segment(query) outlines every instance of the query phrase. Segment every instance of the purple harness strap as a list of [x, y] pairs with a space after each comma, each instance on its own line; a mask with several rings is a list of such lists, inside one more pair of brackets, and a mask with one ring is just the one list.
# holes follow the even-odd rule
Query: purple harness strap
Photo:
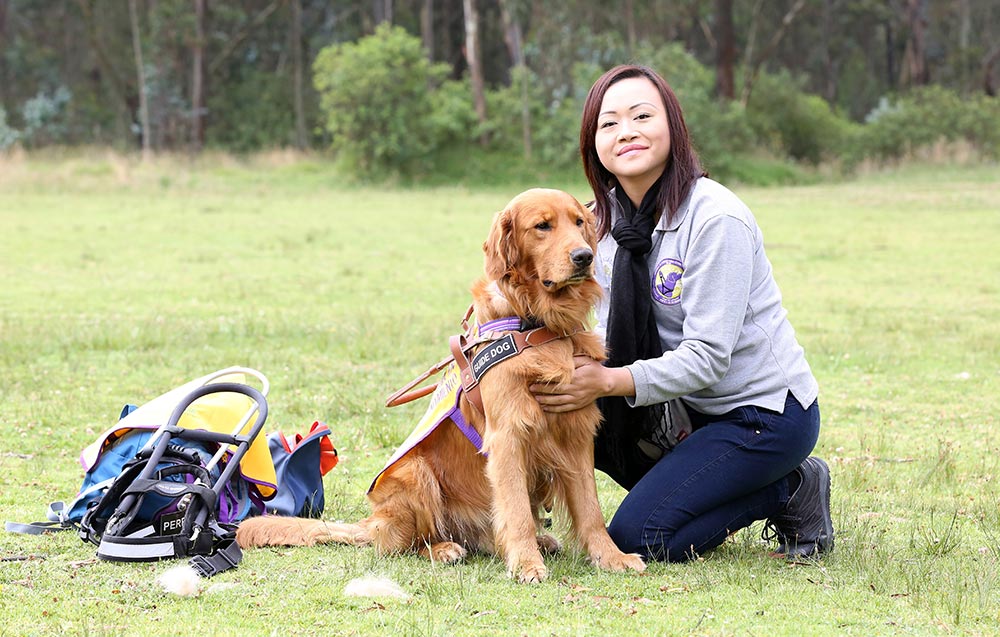
[[454, 423], [465, 436], [475, 447], [477, 451], [482, 452], [483, 441], [477, 430], [468, 423], [457, 405], [449, 416]]

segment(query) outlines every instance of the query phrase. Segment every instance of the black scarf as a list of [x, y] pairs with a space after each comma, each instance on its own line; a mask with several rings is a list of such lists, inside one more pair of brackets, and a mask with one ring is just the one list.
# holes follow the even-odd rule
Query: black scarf
[[[623, 214], [610, 231], [618, 245], [613, 268], [607, 335], [609, 357], [605, 365], [609, 367], [621, 367], [639, 360], [658, 358], [663, 354], [652, 308], [651, 281], [646, 257], [652, 248], [652, 234], [657, 221], [657, 200], [660, 189], [658, 181], [645, 195], [637, 211], [621, 187], [615, 190]], [[623, 397], [612, 396], [599, 399], [598, 404], [605, 420], [595, 440], [595, 466], [606, 473], [624, 488], [629, 489], [656, 463], [637, 446], [638, 439], [651, 439], [651, 434], [664, 416], [663, 404], [631, 408]]]

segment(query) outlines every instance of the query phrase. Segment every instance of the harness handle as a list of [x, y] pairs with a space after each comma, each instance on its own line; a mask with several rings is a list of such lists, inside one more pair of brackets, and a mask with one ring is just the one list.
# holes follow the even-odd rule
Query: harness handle
[[[447, 356], [415, 379], [389, 396], [385, 403], [386, 408], [402, 405], [413, 401], [433, 393], [438, 388], [438, 382], [415, 389], [413, 388], [441, 371], [454, 360], [454, 356]], [[474, 305], [470, 304], [461, 322], [461, 326], [465, 334], [471, 334], [468, 322], [474, 311]]]
[[474, 312], [474, 305], [470, 304], [461, 322], [462, 331], [466, 334], [470, 334], [470, 328], [468, 322]]
[[436, 390], [438, 383], [434, 383], [414, 390], [413, 388], [426, 380], [430, 377], [438, 373], [454, 360], [449, 356], [440, 361], [415, 379], [389, 396], [386, 400], [385, 407], [393, 407], [405, 404], [428, 395]]
[[[389, 396], [385, 403], [385, 407], [394, 407], [408, 403], [433, 393], [438, 388], [438, 382], [415, 389], [415, 387], [430, 377], [439, 373], [446, 367], [457, 360], [454, 351], [459, 352], [459, 366], [461, 370], [466, 370], [468, 366], [468, 360], [465, 354], [469, 349], [489, 340], [477, 338], [470, 341], [463, 335], [457, 335], [449, 338], [453, 354], [444, 358], [419, 376]], [[465, 371], [463, 371], [463, 384], [467, 383]], [[455, 344], [451, 344], [454, 340]]]

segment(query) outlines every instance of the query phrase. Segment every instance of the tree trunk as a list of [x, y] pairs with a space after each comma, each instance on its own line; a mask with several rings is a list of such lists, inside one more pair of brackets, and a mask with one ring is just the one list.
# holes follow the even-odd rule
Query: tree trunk
[[[471, 87], [478, 121], [482, 125], [486, 124], [487, 118], [484, 81], [478, 39], [478, 12], [476, 7], [475, 0], [463, 0], [464, 21], [465, 29], [465, 54], [469, 69]], [[480, 142], [483, 147], [488, 141], [485, 131], [480, 135]]]
[[972, 25], [970, 0], [958, 0], [959, 26], [959, 31], [958, 44], [960, 51], [964, 53], [969, 48]]
[[132, 147], [133, 141], [131, 131], [133, 123], [133, 116], [127, 99], [125, 81], [117, 72], [103, 44], [104, 40], [98, 30], [98, 21], [94, 15], [90, 0], [77, 0], [87, 33], [88, 40], [97, 60], [101, 84], [106, 87], [110, 95], [112, 107], [116, 115], [115, 122], [115, 129], [116, 135], [126, 147]]
[[906, 0], [905, 11], [906, 22], [909, 28], [909, 34], [904, 51], [903, 62], [903, 83], [911, 85], [925, 85], [929, 83], [929, 72], [926, 59], [926, 49], [927, 11], [926, 0]]
[[757, 34], [761, 9], [764, 0], [756, 0], [751, 11], [751, 21], [749, 26], [746, 40], [746, 44], [744, 48], [742, 65], [744, 74], [744, 85], [753, 63], [753, 58], [755, 51]]
[[992, 97], [997, 97], [997, 87], [993, 79], [993, 74], [994, 68], [1000, 60], [1000, 45], [993, 48], [983, 59], [983, 87], [986, 94]]
[[501, 17], [503, 22], [505, 41], [510, 54], [512, 64], [515, 70], [513, 74], [514, 81], [518, 82], [521, 90], [521, 113], [523, 150], [525, 159], [530, 159], [532, 155], [532, 141], [530, 103], [528, 86], [529, 78], [523, 50], [523, 32], [520, 24], [510, 10], [510, 0], [500, 0]]
[[637, 45], [637, 34], [635, 18], [634, 4], [634, 0], [625, 0], [624, 8], [626, 23], [626, 33], [627, 55], [633, 56]]
[[[694, 51], [698, 49], [700, 45], [699, 38], [703, 36], [710, 49], [714, 52], [717, 44], [711, 31], [711, 27], [703, 16], [701, 3], [695, 2], [691, 3], [687, 3], [686, 21], [690, 23], [684, 30], [683, 40], [684, 48], [689, 51]], [[679, 16], [678, 21], [685, 19], [685, 16]]]
[[[6, 20], [8, 4], [8, 0], [0, 0], [0, 51], [6, 50]], [[7, 73], [7, 69], [4, 56], [0, 54], [0, 108], [2, 108], [5, 102], [5, 97], [4, 88], [8, 80]]]
[[892, 18], [887, 18], [884, 25], [885, 35], [886, 57], [886, 80], [888, 88], [892, 90], [897, 87], [897, 83], [895, 55], [895, 44], [892, 23]]
[[734, 64], [735, 60], [735, 37], [733, 23], [733, 0], [715, 0], [715, 34], [714, 32], [716, 67], [716, 91], [718, 96], [726, 100], [731, 100], [735, 98]]
[[806, 4], [805, 0], [797, 0], [782, 19], [780, 24], [768, 44], [746, 72], [741, 101], [744, 107], [748, 104], [751, 94], [753, 84], [759, 74], [761, 67], [774, 52], [777, 48], [781, 40], [798, 14]]
[[823, 23], [828, 28], [821, 29], [820, 44], [822, 53], [824, 81], [823, 96], [828, 103], [834, 103], [836, 99], [839, 69], [833, 54], [831, 40], [831, 29], [834, 22], [835, 6], [835, 0], [823, 0]]
[[958, 34], [958, 41], [959, 59], [961, 60], [960, 71], [961, 87], [964, 89], [971, 88], [971, 77], [972, 69], [969, 63], [970, 57], [969, 50], [972, 28], [971, 9], [970, 0], [958, 0], [958, 19], [959, 23]]
[[295, 147], [303, 151], [308, 146], [304, 105], [304, 83], [302, 25], [302, 5], [301, 0], [292, 0], [291, 7], [291, 32], [290, 36], [292, 53], [293, 69], [293, 83], [295, 122]]
[[138, 13], [135, 0], [129, 0], [128, 4], [132, 35], [132, 41], [137, 77], [140, 105], [140, 122], [142, 137], [142, 157], [144, 161], [149, 159], [151, 155], [151, 134], [146, 81], [139, 28]]
[[179, 137], [174, 129], [174, 123], [171, 111], [169, 91], [165, 89], [170, 83], [169, 73], [175, 63], [178, 69], [182, 63], [177, 62], [170, 57], [173, 50], [170, 44], [173, 34], [169, 32], [171, 28], [169, 23], [160, 18], [160, 0], [143, 0], [136, 8], [144, 8], [144, 15], [138, 32], [142, 43], [141, 33], [145, 32], [145, 54], [143, 58], [147, 93], [146, 100], [150, 125], [150, 148], [153, 152], [173, 145], [174, 141]]
[[420, 14], [421, 33], [423, 46], [428, 59], [433, 62], [434, 58], [434, 4], [433, 0], [423, 0], [421, 7]]
[[203, 148], [205, 139], [204, 130], [205, 106], [203, 65], [205, 35], [204, 37], [205, 0], [194, 0], [195, 20], [195, 38], [192, 48], [192, 94], [191, 98], [192, 108], [191, 136], [192, 150], [197, 153]]
[[393, 19], [393, 7], [392, 0], [373, 0], [373, 4], [372, 4], [374, 19], [376, 25], [386, 22], [392, 25]]

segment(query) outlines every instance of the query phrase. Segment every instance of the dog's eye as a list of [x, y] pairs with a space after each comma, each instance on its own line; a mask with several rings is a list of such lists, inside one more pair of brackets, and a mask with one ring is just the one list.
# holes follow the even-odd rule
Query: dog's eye
[[542, 231], [546, 231], [551, 229], [551, 227], [550, 223], [546, 221], [542, 221], [535, 225], [535, 228]]
[[584, 224], [584, 220], [582, 218], [578, 218], [576, 221], [576, 225], [581, 228]]

